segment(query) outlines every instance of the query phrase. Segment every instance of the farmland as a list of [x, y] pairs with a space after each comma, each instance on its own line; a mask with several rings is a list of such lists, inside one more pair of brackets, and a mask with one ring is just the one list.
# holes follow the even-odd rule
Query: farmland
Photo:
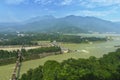
[[[118, 48], [114, 47], [115, 45], [119, 45], [119, 42], [120, 40], [116, 39], [118, 40], [114, 39], [116, 40], [104, 42], [95, 42], [91, 44], [85, 43], [78, 44], [72, 43], [59, 43], [59, 45], [65, 48], [67, 48], [71, 50], [73, 50], [73, 52], [63, 54], [50, 56], [40, 59], [34, 60], [23, 62], [22, 67], [21, 74], [25, 73], [25, 72], [31, 68], [34, 68], [40, 65], [43, 65], [45, 61], [46, 62], [48, 60], [55, 60], [60, 62], [67, 59], [72, 58], [87, 58], [91, 56], [100, 57], [104, 54], [107, 54], [109, 52], [114, 51]], [[0, 79], [3, 80], [8, 80], [11, 76], [11, 74], [15, 65], [16, 64], [9, 64], [11, 65], [0, 66]]]
[[[1, 45], [0, 50], [6, 50], [11, 51], [21, 49], [22, 46], [6, 46], [2, 47]], [[26, 50], [31, 49], [38, 48], [42, 46], [28, 46], [30, 47], [25, 47]]]
[[74, 51], [76, 50], [78, 51], [74, 52], [73, 53], [74, 55], [75, 52], [76, 58], [77, 56], [79, 59], [79, 56], [84, 55], [89, 56], [87, 57], [92, 56], [94, 56], [100, 58], [98, 57], [102, 57], [103, 54], [107, 54], [109, 52], [114, 51], [118, 48], [113, 47], [116, 45], [119, 45], [119, 43], [120, 45], [119, 40], [115, 40], [113, 41], [101, 42], [97, 42], [90, 44], [84, 44], [86, 43], [78, 44], [66, 44], [68, 43], [60, 44], [64, 47], [66, 47]]

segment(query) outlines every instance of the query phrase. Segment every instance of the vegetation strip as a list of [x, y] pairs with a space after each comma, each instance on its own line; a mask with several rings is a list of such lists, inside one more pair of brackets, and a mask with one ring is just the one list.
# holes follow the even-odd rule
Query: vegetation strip
[[[52, 46], [54, 47], [45, 47], [33, 49], [28, 50], [22, 49], [21, 52], [24, 57], [24, 60], [23, 61], [31, 60], [40, 58], [51, 55], [60, 54], [61, 52], [61, 48], [60, 47], [56, 47]], [[18, 51], [12, 51], [0, 50], [0, 66], [3, 65], [14, 63], [15, 63], [18, 53]]]
[[93, 57], [93, 56], [88, 59], [77, 59], [79, 60], [74, 59], [70, 59], [66, 60], [61, 63], [59, 63], [55, 61], [48, 61], [42, 66], [40, 66], [34, 69], [30, 69], [30, 70], [23, 74], [20, 80], [120, 80], [120, 49], [117, 49], [116, 52], [110, 52], [110, 53], [106, 55], [106, 54], [101, 58], [97, 59], [99, 58]]

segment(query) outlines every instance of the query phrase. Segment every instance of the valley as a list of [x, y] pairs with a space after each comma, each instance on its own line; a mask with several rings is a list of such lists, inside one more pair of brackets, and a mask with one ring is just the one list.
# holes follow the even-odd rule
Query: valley
[[[113, 52], [119, 47], [115, 47], [113, 46], [120, 45], [119, 41], [120, 42], [119, 38], [120, 40], [120, 36], [113, 36], [113, 38], [112, 36], [113, 40], [105, 41], [106, 42], [102, 41], [104, 42], [99, 41], [101, 42], [84, 43], [68, 43], [58, 42], [58, 43], [61, 47], [66, 48], [72, 50], [68, 53], [67, 53], [56, 55], [47, 56], [47, 57], [40, 59], [32, 60], [23, 62], [22, 64], [21, 75], [31, 68], [33, 69], [34, 68], [39, 67], [37, 66], [42, 65], [48, 60], [54, 60], [59, 62], [63, 62], [61, 61], [66, 60], [72, 58], [76, 59], [83, 58], [89, 58], [90, 56], [94, 56], [98, 58], [102, 57], [104, 54], [108, 54], [109, 52]], [[1, 80], [5, 80], [10, 79], [11, 75], [12, 72], [15, 64], [10, 64], [8, 65], [0, 66], [0, 78]], [[44, 44], [46, 43], [49, 44], [51, 43], [48, 41], [42, 41], [44, 42], [39, 41], [40, 44], [40, 42]], [[99, 36], [101, 36], [100, 33]]]
[[0, 0], [0, 80], [120, 80], [120, 0]]

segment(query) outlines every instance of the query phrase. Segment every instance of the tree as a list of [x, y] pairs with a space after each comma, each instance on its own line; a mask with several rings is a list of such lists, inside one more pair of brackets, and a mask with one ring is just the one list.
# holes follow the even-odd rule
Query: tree
[[43, 68], [44, 67], [40, 66], [39, 67], [33, 70], [32, 79], [30, 80], [43, 80]]
[[60, 64], [58, 62], [54, 61], [48, 61], [44, 64], [43, 71], [43, 80], [57, 80], [59, 72], [61, 68], [60, 69]]

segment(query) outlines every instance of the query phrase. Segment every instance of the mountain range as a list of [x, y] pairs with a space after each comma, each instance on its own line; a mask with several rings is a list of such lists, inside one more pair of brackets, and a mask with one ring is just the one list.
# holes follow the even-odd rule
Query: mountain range
[[80, 33], [95, 32], [104, 33], [109, 32], [113, 32], [120, 33], [120, 23], [118, 22], [114, 22], [101, 19], [96, 17], [86, 16], [87, 17], [79, 16], [71, 15], [59, 18], [55, 18], [54, 16], [48, 15], [46, 16], [38, 16], [22, 22], [16, 23], [0, 23], [0, 32], [12, 32], [17, 31], [30, 32], [28, 31], [33, 32], [51, 32], [68, 33]]

